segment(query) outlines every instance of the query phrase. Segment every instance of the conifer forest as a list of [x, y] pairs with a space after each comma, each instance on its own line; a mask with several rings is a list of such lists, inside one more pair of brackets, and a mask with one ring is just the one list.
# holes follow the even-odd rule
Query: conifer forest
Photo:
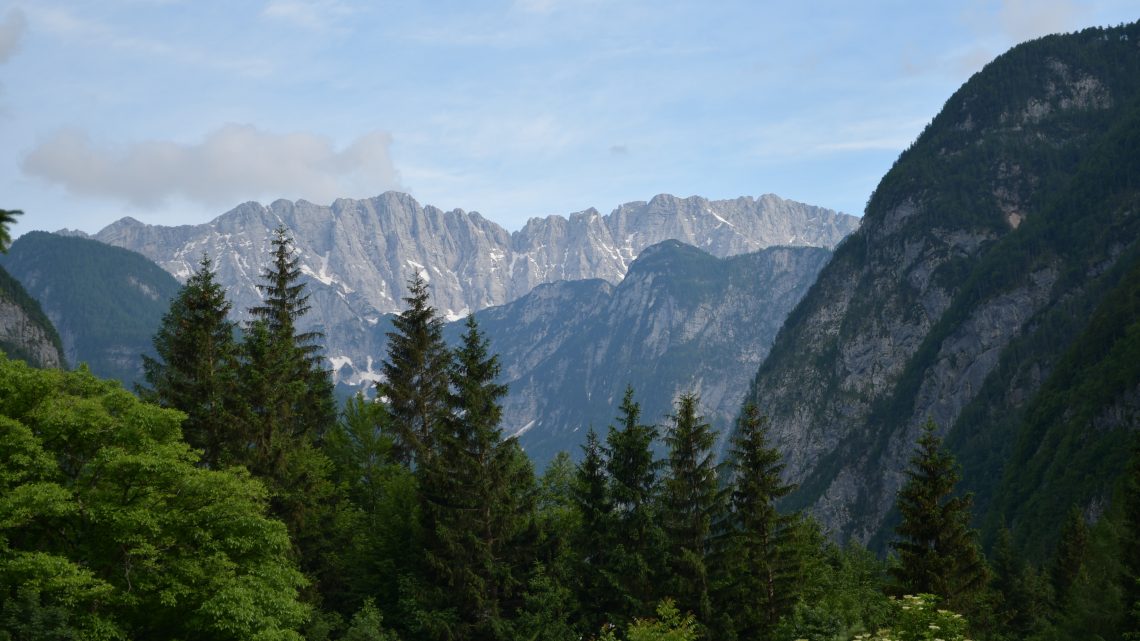
[[728, 456], [717, 462], [697, 395], [683, 395], [661, 425], [644, 421], [634, 389], [627, 389], [609, 426], [591, 428], [576, 463], [564, 452], [540, 473], [500, 427], [499, 362], [472, 316], [458, 348], [447, 348], [425, 281], [412, 278], [382, 362], [386, 376], [371, 400], [359, 394], [338, 412], [316, 334], [296, 330], [309, 305], [286, 229], [279, 230], [263, 277], [264, 305], [250, 310], [250, 321], [237, 327], [207, 257], [171, 303], [136, 395], [85, 371], [37, 370], [7, 358], [0, 365], [0, 483], [0, 572], [4, 585], [0, 624], [6, 639], [656, 639], [994, 639], [1135, 638], [1140, 610], [1140, 447], [1109, 511], [1091, 527], [1076, 509], [1061, 526], [1058, 546], [1046, 558], [1026, 559], [1004, 527], [987, 553], [971, 523], [971, 498], [955, 491], [961, 473], [929, 422], [915, 446], [896, 505], [900, 518], [885, 556], [854, 543], [835, 542], [805, 514], [780, 508], [792, 488], [781, 480], [782, 458], [770, 442], [762, 407], [743, 407]]

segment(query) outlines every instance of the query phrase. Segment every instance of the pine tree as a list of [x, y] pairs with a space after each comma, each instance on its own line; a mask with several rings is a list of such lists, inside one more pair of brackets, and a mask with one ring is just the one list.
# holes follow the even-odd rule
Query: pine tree
[[657, 519], [658, 463], [654, 458], [652, 446], [658, 434], [656, 427], [640, 423], [640, 405], [634, 401], [632, 387], [627, 387], [620, 407], [616, 426], [611, 426], [607, 436], [606, 457], [613, 513], [612, 526], [613, 540], [611, 572], [618, 582], [616, 597], [621, 604], [613, 613], [623, 624], [633, 617], [651, 616], [660, 592], [655, 573], [663, 566], [664, 534]]
[[618, 601], [614, 598], [618, 591], [612, 565], [613, 508], [609, 490], [610, 482], [604, 450], [596, 431], [591, 427], [587, 433], [582, 459], [576, 467], [572, 493], [573, 504], [579, 516], [579, 526], [571, 535], [571, 546], [574, 551], [577, 597], [583, 608], [578, 619], [579, 630], [596, 631], [605, 623], [607, 614], [618, 610]]
[[423, 500], [424, 529], [427, 537], [427, 560], [434, 585], [447, 587], [437, 598], [436, 607], [453, 609], [456, 618], [448, 637], [458, 639], [499, 639], [507, 636], [507, 602], [520, 597], [526, 576], [518, 565], [522, 534], [533, 521], [533, 471], [513, 439], [504, 440], [499, 425], [502, 412], [500, 402], [508, 387], [496, 382], [500, 369], [497, 356], [489, 353], [488, 345], [473, 316], [467, 316], [466, 331], [449, 372], [453, 392], [449, 395], [450, 415], [445, 428], [432, 436], [438, 453], [417, 466]]
[[430, 304], [427, 283], [418, 274], [408, 282], [409, 294], [403, 299], [409, 307], [393, 320], [395, 331], [388, 333], [387, 357], [381, 367], [385, 379], [377, 383], [378, 396], [388, 405], [392, 420], [396, 459], [409, 465], [430, 460], [434, 449], [433, 436], [447, 416], [448, 394], [448, 371], [450, 355], [442, 336], [442, 321]]
[[788, 612], [798, 597], [799, 566], [794, 549], [794, 516], [780, 514], [775, 503], [790, 493], [795, 487], [783, 482], [781, 476], [784, 467], [779, 452], [769, 444], [767, 421], [754, 404], [748, 403], [738, 419], [727, 462], [728, 485], [730, 489], [730, 511], [723, 527], [722, 566], [719, 572], [718, 606], [730, 621], [734, 637], [742, 639], [765, 638], [782, 616]]
[[235, 324], [227, 318], [231, 307], [220, 284], [216, 282], [209, 256], [203, 256], [197, 271], [192, 274], [172, 302], [153, 341], [158, 359], [142, 355], [146, 387], [140, 385], [139, 393], [146, 400], [185, 412], [187, 417], [182, 426], [184, 441], [203, 452], [200, 463], [206, 467], [219, 468], [234, 462], [234, 456], [243, 447], [238, 422], [241, 404], [238, 394], [238, 346], [234, 337]]
[[299, 322], [309, 310], [308, 293], [301, 279], [300, 258], [294, 255], [292, 240], [283, 226], [274, 231], [272, 262], [262, 273], [262, 304], [249, 309], [252, 320], [246, 325], [242, 345], [241, 387], [245, 403], [243, 410], [243, 437], [245, 445], [236, 461], [245, 464], [251, 472], [265, 482], [269, 490], [271, 512], [287, 525], [292, 542], [298, 550], [302, 568], [310, 578], [315, 593], [338, 581], [329, 558], [336, 553], [338, 542], [334, 532], [334, 521], [340, 508], [338, 490], [331, 481], [333, 463], [318, 449], [322, 438], [336, 423], [336, 409], [331, 374], [323, 366], [319, 332], [298, 332]]
[[1056, 604], [1059, 611], [1068, 600], [1070, 590], [1076, 582], [1082, 569], [1089, 545], [1089, 530], [1079, 509], [1073, 505], [1061, 530], [1061, 534], [1049, 573]]
[[971, 496], [952, 496], [959, 477], [954, 459], [943, 447], [932, 420], [927, 420], [917, 444], [919, 449], [912, 458], [906, 474], [908, 479], [898, 493], [896, 504], [903, 521], [895, 528], [898, 538], [890, 544], [899, 554], [899, 563], [890, 570], [899, 591], [910, 594], [929, 593], [941, 597], [950, 609], [959, 612], [972, 613], [977, 598], [988, 580], [988, 572], [977, 544], [977, 533], [969, 527]]
[[[306, 287], [301, 281], [300, 257], [294, 255], [293, 242], [286, 228], [279, 227], [273, 232], [273, 263], [262, 272], [262, 282], [257, 285], [263, 296], [262, 304], [248, 309], [253, 320], [247, 327], [246, 374], [256, 374], [276, 390], [259, 389], [261, 396], [254, 396], [256, 413], [263, 428], [274, 431], [280, 445], [290, 441], [312, 444], [317, 442], [336, 422], [336, 408], [330, 371], [324, 368], [319, 341], [324, 335], [317, 331], [299, 332], [297, 323], [310, 309]], [[263, 438], [260, 446], [271, 448], [275, 446]], [[263, 452], [272, 459], [273, 452]]]
[[668, 539], [667, 561], [670, 572], [669, 592], [681, 610], [695, 613], [700, 621], [711, 621], [712, 602], [710, 596], [709, 553], [713, 523], [724, 516], [724, 494], [720, 488], [712, 449], [715, 443], [715, 436], [710, 425], [698, 413], [699, 398], [694, 394], [681, 395], [676, 404], [676, 413], [671, 416], [664, 440], [668, 447], [667, 473], [663, 482], [662, 520]]
[[1003, 525], [999, 529], [993, 551], [993, 580], [991, 586], [994, 596], [997, 624], [1016, 638], [1027, 638], [1040, 632], [1044, 627], [1050, 599], [1048, 585], [1036, 568], [1024, 562], [1017, 554], [1013, 545], [1012, 533]]

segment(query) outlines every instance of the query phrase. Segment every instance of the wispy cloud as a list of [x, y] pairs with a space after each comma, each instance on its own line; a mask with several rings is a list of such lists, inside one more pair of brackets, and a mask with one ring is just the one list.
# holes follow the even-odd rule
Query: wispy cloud
[[157, 57], [183, 64], [208, 68], [251, 76], [265, 76], [273, 71], [273, 64], [265, 58], [219, 55], [204, 48], [127, 33], [96, 20], [80, 16], [70, 11], [57, 7], [46, 7], [29, 10], [32, 20], [46, 31], [68, 40], [101, 49], [112, 49], [144, 57]]
[[0, 25], [0, 64], [6, 63], [18, 50], [23, 36], [27, 27], [27, 21], [23, 12], [18, 8], [13, 8], [8, 11]]
[[21, 166], [25, 173], [48, 181], [76, 195], [110, 198], [139, 207], [156, 207], [175, 197], [211, 206], [222, 206], [260, 197], [299, 197], [323, 203], [342, 196], [370, 196], [401, 185], [390, 154], [391, 136], [384, 132], [373, 132], [360, 137], [338, 151], [329, 139], [308, 133], [275, 134], [247, 125], [227, 125], [207, 135], [201, 143], [187, 145], [166, 141], [148, 141], [117, 148], [98, 147], [84, 132], [59, 131], [26, 155]]
[[312, 31], [322, 32], [342, 28], [346, 19], [358, 12], [357, 8], [340, 0], [270, 0], [260, 12], [263, 17], [281, 21]]

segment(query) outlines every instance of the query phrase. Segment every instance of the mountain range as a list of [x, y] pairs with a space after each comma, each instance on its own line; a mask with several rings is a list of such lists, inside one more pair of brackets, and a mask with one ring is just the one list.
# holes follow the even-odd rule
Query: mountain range
[[204, 225], [169, 227], [145, 225], [127, 217], [94, 234], [93, 239], [142, 253], [181, 280], [186, 278], [206, 253], [214, 259], [219, 277], [239, 315], [260, 300], [256, 285], [267, 257], [272, 230], [283, 225], [291, 232], [313, 300], [306, 324], [325, 333], [327, 355], [337, 363], [337, 381], [355, 385], [378, 376], [367, 360], [382, 354], [383, 333], [376, 330], [383, 314], [401, 311], [406, 280], [417, 271], [430, 282], [434, 306], [448, 319], [458, 319], [468, 313], [515, 300], [542, 283], [597, 278], [618, 284], [637, 255], [646, 247], [664, 240], [676, 239], [722, 257], [779, 245], [832, 247], [858, 225], [858, 218], [768, 195], [717, 201], [660, 195], [647, 202], [626, 203], [604, 217], [592, 209], [570, 215], [535, 218], [513, 234], [476, 213], [422, 206], [407, 194], [389, 192], [367, 200], [338, 200], [326, 208], [303, 201], [278, 200], [267, 207], [248, 202]]

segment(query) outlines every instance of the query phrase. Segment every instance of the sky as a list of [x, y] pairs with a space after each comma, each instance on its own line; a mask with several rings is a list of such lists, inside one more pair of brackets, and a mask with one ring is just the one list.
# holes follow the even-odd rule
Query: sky
[[1017, 43], [1043, 35], [1140, 19], [1135, 0], [874, 1], [592, 0], [241, 0], [0, 0], [0, 208], [23, 210], [12, 237], [33, 230], [79, 229], [91, 233], [124, 216], [160, 225], [202, 224], [246, 201], [304, 200], [327, 205], [337, 198], [368, 198], [390, 190], [407, 191], [422, 204], [477, 212], [512, 231], [532, 217], [614, 207], [663, 193], [720, 199], [769, 193], [858, 215], [880, 178], [959, 86], [996, 56]]

